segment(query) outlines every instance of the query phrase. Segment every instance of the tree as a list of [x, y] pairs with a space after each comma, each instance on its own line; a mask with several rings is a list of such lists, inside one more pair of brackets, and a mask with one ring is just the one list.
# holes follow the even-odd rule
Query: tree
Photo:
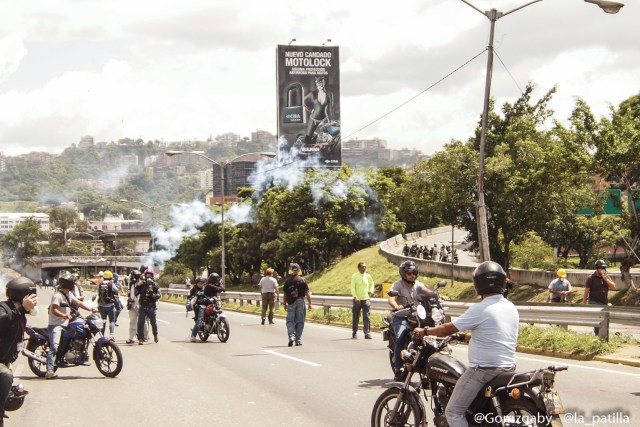
[[629, 232], [625, 239], [621, 239], [621, 244], [624, 249], [625, 253], [621, 268], [624, 278], [631, 286], [635, 287], [631, 281], [629, 271], [631, 266], [640, 261], [640, 218], [637, 199], [640, 188], [640, 135], [640, 94], [636, 94], [622, 102], [618, 108], [611, 108], [611, 118], [602, 118], [595, 132], [593, 143], [595, 149], [594, 160], [594, 168], [609, 182], [616, 187], [632, 195], [628, 213], [622, 215], [626, 219]]
[[67, 240], [67, 231], [75, 226], [75, 221], [77, 217], [75, 210], [72, 208], [60, 206], [57, 206], [50, 209], [48, 215], [49, 213], [50, 226], [55, 229], [60, 229], [63, 235], [63, 241], [66, 246]]
[[46, 239], [46, 233], [40, 230], [40, 222], [33, 217], [29, 217], [16, 226], [2, 237], [1, 243], [6, 252], [13, 254], [18, 262], [22, 264], [32, 264], [32, 258], [39, 255], [42, 251], [42, 247], [38, 242]]

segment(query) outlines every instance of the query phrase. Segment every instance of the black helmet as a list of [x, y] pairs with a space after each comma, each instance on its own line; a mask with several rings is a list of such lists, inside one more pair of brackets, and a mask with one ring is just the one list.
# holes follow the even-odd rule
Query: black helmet
[[149, 266], [144, 264], [140, 266], [139, 271], [142, 273], [140, 274], [144, 274], [149, 267], [147, 267]]
[[9, 281], [6, 286], [6, 295], [9, 300], [16, 302], [22, 303], [24, 297], [30, 293], [30, 288], [34, 287], [33, 282], [29, 279], [23, 276], [20, 276]]
[[73, 290], [75, 286], [75, 276], [70, 273], [66, 271], [59, 277], [58, 281], [59, 287], [64, 289]]
[[[418, 270], [416, 264], [410, 260], [405, 260], [399, 267], [399, 274], [403, 280], [409, 283], [414, 284], [418, 274]], [[408, 279], [407, 276], [408, 273], [415, 273], [414, 279]]]
[[505, 291], [506, 274], [501, 265], [492, 261], [487, 261], [480, 264], [473, 272], [473, 281], [476, 292], [480, 295], [493, 294], [499, 293], [504, 295]]
[[207, 284], [208, 283], [213, 283], [217, 284], [220, 283], [220, 276], [216, 273], [211, 273], [208, 278]]
[[197, 277], [195, 280], [196, 285], [198, 283], [204, 283], [206, 282], [204, 278], [202, 277]]
[[25, 396], [28, 394], [28, 391], [24, 390], [22, 384], [18, 384], [11, 387], [10, 391], [4, 406], [4, 411], [14, 411], [19, 409], [23, 405]]
[[131, 271], [130, 276], [132, 280], [138, 280], [142, 274], [140, 270], [137, 270], [135, 269]]
[[608, 267], [606, 261], [602, 259], [600, 259], [595, 262], [595, 267], [596, 269], [601, 268], [605, 269]]

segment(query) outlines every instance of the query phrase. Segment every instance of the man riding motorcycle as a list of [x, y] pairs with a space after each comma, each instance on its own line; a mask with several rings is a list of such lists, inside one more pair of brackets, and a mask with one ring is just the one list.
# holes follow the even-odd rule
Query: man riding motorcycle
[[482, 297], [482, 301], [467, 309], [464, 314], [449, 323], [426, 329], [425, 334], [443, 337], [462, 331], [470, 330], [472, 334], [467, 334], [465, 341], [470, 341], [468, 354], [469, 367], [457, 382], [445, 411], [448, 424], [452, 427], [467, 427], [466, 411], [484, 385], [503, 372], [511, 372], [515, 370], [515, 357], [518, 335], [519, 316], [516, 307], [506, 298], [507, 290], [507, 277], [503, 269], [498, 263], [487, 261], [479, 265], [473, 273], [473, 281], [476, 292]]
[[[399, 381], [403, 378], [401, 353], [406, 337], [410, 332], [410, 328], [406, 317], [408, 313], [396, 312], [407, 306], [418, 304], [418, 293], [427, 293], [429, 292], [426, 286], [417, 280], [418, 272], [417, 266], [413, 261], [407, 260], [402, 263], [399, 268], [399, 272], [401, 279], [392, 284], [391, 291], [397, 291], [399, 295], [389, 297], [388, 302], [394, 311], [393, 327], [396, 338], [396, 342], [394, 350], [395, 380]], [[399, 304], [399, 298], [403, 305]]]
[[203, 285], [205, 279], [197, 277], [195, 286], [191, 289], [189, 298], [197, 297], [196, 301], [193, 307], [195, 314], [195, 324], [191, 332], [190, 342], [196, 342], [196, 336], [202, 325], [204, 318], [204, 311], [209, 302], [209, 298], [214, 298], [220, 292], [224, 292], [225, 288], [221, 284], [220, 276], [216, 273], [211, 273], [207, 279], [207, 283]]

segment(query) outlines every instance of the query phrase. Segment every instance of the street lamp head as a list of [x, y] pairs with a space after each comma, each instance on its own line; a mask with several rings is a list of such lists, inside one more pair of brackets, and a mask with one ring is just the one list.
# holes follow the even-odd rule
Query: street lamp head
[[172, 156], [179, 155], [184, 153], [184, 151], [174, 150], [168, 150], [170, 151], [166, 151], [165, 154], [166, 155], [171, 157]]
[[605, 12], [609, 14], [615, 14], [619, 12], [622, 7], [624, 7], [624, 3], [616, 1], [606, 0], [583, 0], [589, 3], [595, 4], [601, 8]]

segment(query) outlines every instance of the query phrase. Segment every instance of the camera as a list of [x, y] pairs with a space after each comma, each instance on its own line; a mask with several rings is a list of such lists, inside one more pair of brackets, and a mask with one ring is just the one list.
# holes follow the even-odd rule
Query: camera
[[28, 292], [27, 295], [37, 295], [37, 288], [34, 286], [28, 288]]

